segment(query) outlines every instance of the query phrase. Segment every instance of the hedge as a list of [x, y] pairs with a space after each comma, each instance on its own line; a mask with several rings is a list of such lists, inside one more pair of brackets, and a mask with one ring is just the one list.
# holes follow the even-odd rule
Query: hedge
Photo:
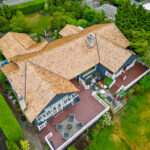
[[45, 0], [33, 0], [33, 1], [20, 4], [12, 6], [11, 7], [13, 15], [14, 13], [15, 15], [17, 10], [18, 10], [22, 12], [24, 14], [28, 14], [40, 11], [41, 10], [43, 10], [45, 2]]
[[1, 94], [0, 95], [0, 126], [2, 129], [8, 140], [15, 141], [13, 142], [19, 143], [19, 142], [23, 137], [23, 133], [21, 128], [19, 124], [11, 111], [5, 100]]

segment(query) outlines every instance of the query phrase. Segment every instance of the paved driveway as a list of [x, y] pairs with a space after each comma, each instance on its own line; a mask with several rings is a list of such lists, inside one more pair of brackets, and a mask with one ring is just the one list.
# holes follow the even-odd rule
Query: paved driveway
[[30, 1], [33, 1], [31, 0], [5, 0], [4, 3], [5, 4], [9, 5], [10, 6], [11, 6], [23, 3]]

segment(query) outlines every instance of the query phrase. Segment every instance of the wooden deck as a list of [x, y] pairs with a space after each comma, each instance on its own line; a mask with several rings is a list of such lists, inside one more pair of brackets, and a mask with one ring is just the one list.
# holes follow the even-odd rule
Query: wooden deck
[[80, 100], [80, 101], [66, 109], [65, 109], [57, 114], [48, 122], [46, 127], [40, 132], [40, 136], [43, 142], [45, 143], [45, 139], [44, 138], [48, 133], [52, 132], [53, 135], [50, 139], [49, 137], [49, 141], [52, 141], [56, 149], [64, 143], [65, 141], [62, 137], [60, 133], [56, 130], [56, 126], [59, 122], [60, 123], [68, 117], [70, 113], [75, 114], [76, 119], [80, 122], [83, 122], [83, 125], [85, 125], [88, 123], [95, 117], [105, 109], [103, 105], [102, 105], [95, 99], [94, 98], [91, 94], [92, 94], [90, 90], [85, 90], [83, 86], [78, 84], [77, 80], [73, 79], [75, 80], [72, 80], [72, 83], [77, 86], [80, 90], [78, 93]]
[[[147, 70], [148, 70], [148, 68], [142, 64], [136, 61], [134, 66], [132, 68], [127, 71], [126, 70], [124, 74], [122, 71], [122, 74], [116, 79], [116, 83], [109, 89], [113, 92], [116, 92], [122, 85], [127, 86], [129, 84], [141, 75]], [[124, 81], [123, 79], [126, 75], [126, 79]]]

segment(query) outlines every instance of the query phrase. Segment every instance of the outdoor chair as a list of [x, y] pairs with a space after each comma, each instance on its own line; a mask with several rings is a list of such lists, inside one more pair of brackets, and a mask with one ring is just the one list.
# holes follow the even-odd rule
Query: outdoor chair
[[78, 122], [80, 123], [77, 123], [77, 128], [79, 129], [83, 127], [83, 123], [82, 122]]
[[69, 133], [65, 133], [64, 132], [63, 137], [65, 140], [69, 139]]
[[63, 129], [63, 125], [59, 124], [57, 126], [56, 124], [56, 128], [59, 132], [60, 131]]
[[75, 115], [74, 114], [70, 114], [68, 120], [69, 122], [73, 122], [75, 119]]

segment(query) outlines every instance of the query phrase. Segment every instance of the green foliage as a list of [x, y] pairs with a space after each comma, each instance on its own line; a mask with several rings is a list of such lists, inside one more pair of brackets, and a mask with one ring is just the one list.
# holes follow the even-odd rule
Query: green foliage
[[0, 72], [0, 82], [2, 83], [6, 83], [7, 81], [7, 80], [3, 72]]
[[12, 15], [12, 12], [11, 7], [10, 7], [7, 5], [3, 5], [3, 9], [5, 13], [7, 19], [11, 19]]
[[41, 40], [40, 34], [41, 33], [37, 32], [37, 41], [38, 43], [42, 41]]
[[141, 85], [137, 84], [133, 85], [133, 86], [129, 91], [129, 96], [132, 95], [141, 95], [144, 91], [143, 87]]
[[29, 28], [26, 21], [24, 16], [21, 11], [17, 11], [17, 12], [16, 16], [13, 16], [12, 20], [11, 18], [11, 22], [10, 26], [12, 29], [12, 31], [17, 32], [25, 32], [25, 33], [29, 32]]
[[118, 7], [115, 23], [119, 28], [126, 36], [129, 40], [131, 44], [130, 49], [134, 51], [139, 57], [140, 55], [141, 60], [145, 62], [150, 66], [150, 40], [149, 42], [150, 36], [150, 32], [149, 28], [150, 22], [150, 13], [147, 12], [141, 5], [137, 7], [136, 5], [132, 5], [130, 4], [130, 0], [126, 0], [120, 5], [122, 6]]
[[5, 17], [1, 16], [0, 17], [0, 27], [2, 27], [8, 24], [8, 21]]
[[111, 2], [116, 5], [121, 5], [122, 4], [124, 0], [108, 0]]
[[102, 117], [99, 122], [102, 127], [111, 126], [113, 125], [113, 122], [111, 118], [110, 113], [106, 112]]
[[10, 140], [15, 142], [19, 142], [21, 138], [22, 140], [23, 136], [22, 130], [16, 119], [12, 113], [9, 107], [5, 101], [2, 95], [0, 95], [0, 126], [2, 129], [4, 133], [7, 137]]
[[146, 75], [148, 76], [145, 76], [141, 79], [139, 83], [143, 89], [147, 89], [150, 88], [150, 75]]
[[44, 150], [50, 150], [49, 146], [47, 145], [45, 145]]
[[92, 138], [95, 139], [96, 139], [99, 134], [101, 127], [99, 123], [97, 123], [93, 129], [91, 133]]
[[20, 139], [20, 143], [23, 150], [29, 150], [30, 146], [29, 145], [29, 140], [23, 140], [25, 141], [21, 140]]
[[48, 1], [46, 0], [45, 4], [44, 5], [44, 10], [46, 11], [50, 10], [49, 9]]
[[8, 140], [7, 139], [6, 143], [8, 150], [20, 150], [16, 143], [12, 141]]
[[108, 86], [113, 82], [113, 79], [109, 78], [104, 78], [104, 83], [107, 87]]
[[67, 16], [65, 16], [60, 12], [54, 12], [52, 16], [51, 25], [52, 28], [54, 29], [58, 29], [59, 30], [65, 26], [67, 22]]
[[44, 9], [45, 0], [32, 0], [32, 1], [25, 3], [24, 3], [17, 5], [11, 6], [13, 14], [16, 14], [17, 9], [18, 10], [22, 12], [24, 14], [28, 14], [32, 13], [37, 12]]
[[75, 146], [73, 145], [72, 145], [66, 150], [77, 150]]

